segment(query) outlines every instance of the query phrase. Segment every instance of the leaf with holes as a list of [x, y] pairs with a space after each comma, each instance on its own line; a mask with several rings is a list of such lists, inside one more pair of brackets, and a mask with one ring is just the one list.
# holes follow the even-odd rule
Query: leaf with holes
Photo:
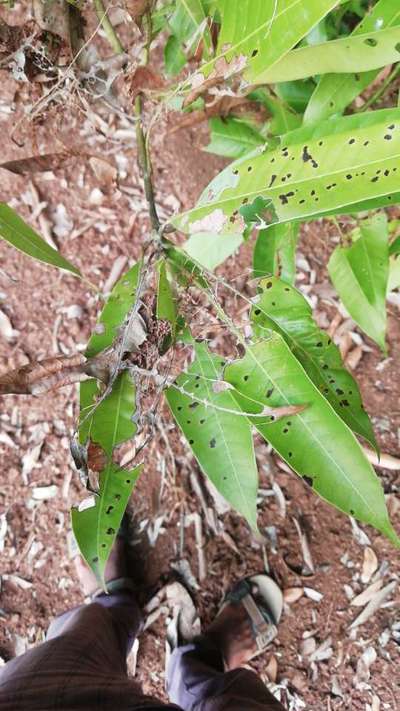
[[336, 4], [336, 0], [308, 0], [307, 5], [297, 0], [219, 0], [218, 7], [222, 22], [215, 59], [200, 67], [200, 71], [195, 77], [196, 86], [203, 77], [226, 77], [242, 71], [245, 81], [252, 84], [264, 83], [263, 74], [304, 37]]
[[137, 262], [129, 271], [122, 275], [114, 287], [100, 315], [87, 347], [86, 356], [90, 358], [95, 356], [105, 349], [111, 346], [118, 334], [118, 330], [123, 324], [124, 320], [135, 303], [136, 291], [140, 275], [141, 263]]
[[64, 258], [41, 237], [11, 208], [6, 203], [0, 203], [0, 235], [9, 243], [25, 254], [34, 258], [42, 262], [70, 272], [76, 276], [81, 276], [81, 272], [77, 268]]
[[312, 382], [282, 337], [274, 332], [268, 339], [253, 344], [247, 350], [244, 358], [226, 367], [223, 378], [235, 388], [233, 393], [244, 411], [259, 413], [266, 404], [275, 407], [307, 403], [308, 407], [296, 416], [275, 422], [269, 418], [263, 423], [254, 418], [253, 423], [261, 434], [287, 463], [324, 499], [342, 511], [364, 522], [373, 525], [399, 547], [400, 542], [389, 520], [382, 487], [356, 438]]
[[332, 254], [328, 264], [329, 275], [344, 305], [351, 316], [365, 333], [369, 336], [385, 351], [386, 317], [386, 307], [385, 303], [389, 274], [389, 255], [387, 217], [382, 213], [362, 222], [360, 226], [362, 235], [349, 247], [337, 247]]
[[255, 336], [262, 336], [269, 330], [273, 330], [282, 336], [314, 384], [329, 402], [336, 412], [353, 431], [363, 437], [377, 450], [377, 445], [370, 420], [363, 407], [360, 392], [357, 384], [350, 373], [344, 368], [339, 350], [326, 333], [320, 330], [312, 316], [312, 310], [307, 300], [298, 290], [277, 278], [272, 277], [261, 281], [260, 285], [261, 293], [256, 297], [251, 316], [254, 326]]
[[94, 505], [87, 508], [72, 508], [71, 515], [73, 532], [81, 553], [89, 566], [95, 574], [101, 586], [105, 588], [104, 575], [107, 561], [120, 526], [127, 505], [134, 486], [141, 472], [142, 464], [129, 471], [122, 469], [110, 461], [100, 474], [100, 495], [96, 496]]
[[265, 143], [263, 136], [250, 124], [242, 120], [233, 117], [221, 118], [210, 119], [209, 123], [211, 135], [211, 141], [205, 150], [215, 154], [231, 158], [238, 158], [256, 147]]
[[193, 233], [208, 230], [218, 233], [239, 233], [254, 216], [258, 215], [258, 224], [263, 227], [268, 222], [285, 222], [362, 209], [372, 204], [393, 204], [398, 197], [400, 144], [400, 108], [381, 111], [329, 120], [316, 127], [305, 127], [294, 131], [281, 138], [281, 147], [271, 151], [263, 151], [234, 163], [219, 174], [206, 188], [196, 208], [172, 218], [173, 225], [184, 231]]
[[295, 263], [296, 249], [299, 232], [299, 223], [286, 223], [284, 224], [271, 225], [268, 229], [259, 231], [253, 255], [253, 267], [254, 277], [258, 278], [269, 275], [279, 275], [283, 281], [293, 284], [295, 279]]
[[[304, 115], [304, 123], [308, 124], [323, 120], [334, 114], [342, 113], [347, 106], [371, 84], [378, 74], [379, 70], [374, 69], [367, 72], [363, 70], [359, 72], [338, 75], [333, 73], [321, 77], [311, 97]], [[400, 11], [398, 0], [379, 0], [367, 15], [360, 22], [353, 32], [353, 36], [359, 35], [400, 24]]]
[[287, 54], [271, 68], [263, 73], [259, 80], [263, 83], [275, 83], [303, 79], [317, 74], [360, 72], [378, 69], [396, 62], [400, 59], [400, 27], [391, 27], [377, 31], [333, 40], [321, 44], [305, 46], [295, 49]]
[[173, 415], [182, 431], [202, 469], [225, 499], [244, 516], [253, 529], [257, 529], [256, 499], [258, 486], [258, 475], [255, 458], [251, 428], [246, 417], [235, 415], [232, 411], [241, 411], [230, 391], [215, 392], [215, 384], [222, 380], [221, 376], [225, 363], [219, 356], [210, 353], [204, 343], [193, 343], [196, 357], [187, 372], [178, 377], [176, 384], [184, 393], [171, 386], [167, 391], [166, 398]]

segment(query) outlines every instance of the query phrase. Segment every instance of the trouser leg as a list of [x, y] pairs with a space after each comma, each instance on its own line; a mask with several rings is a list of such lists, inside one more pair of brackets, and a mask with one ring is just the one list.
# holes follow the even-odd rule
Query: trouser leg
[[284, 711], [284, 707], [275, 699], [254, 671], [239, 669], [224, 673], [222, 656], [219, 650], [210, 644], [204, 638], [200, 638], [192, 644], [177, 648], [172, 655], [167, 674], [167, 688], [171, 702], [177, 704], [187, 711]]
[[[135, 683], [127, 678], [126, 671], [126, 654], [141, 626], [141, 614], [132, 593], [118, 593], [110, 596], [101, 596], [92, 604], [75, 609], [57, 618], [50, 627], [47, 641], [5, 665], [0, 672], [0, 711], [39, 711], [61, 709], [76, 709], [107, 710], [140, 708], [149, 703]], [[153, 708], [160, 708], [162, 704], [153, 703]]]

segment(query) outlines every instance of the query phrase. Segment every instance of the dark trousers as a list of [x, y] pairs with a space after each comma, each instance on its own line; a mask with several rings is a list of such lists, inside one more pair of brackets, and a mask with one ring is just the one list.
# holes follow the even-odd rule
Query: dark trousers
[[0, 671], [0, 711], [51, 711], [55, 710], [74, 711], [163, 711], [176, 709], [182, 711], [285, 711], [280, 703], [275, 700], [255, 673], [244, 669], [224, 673], [221, 654], [202, 640], [178, 649], [172, 655], [168, 671], [167, 687], [171, 704], [166, 704], [143, 695], [138, 684], [127, 676], [126, 658], [142, 625], [141, 613], [132, 593], [124, 592], [96, 597], [96, 602], [76, 608], [60, 616], [50, 625], [46, 642], [7, 663]]

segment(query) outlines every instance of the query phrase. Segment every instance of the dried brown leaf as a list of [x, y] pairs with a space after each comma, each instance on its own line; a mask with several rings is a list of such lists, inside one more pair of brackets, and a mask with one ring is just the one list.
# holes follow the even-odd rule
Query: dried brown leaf
[[25, 394], [40, 395], [53, 389], [61, 387], [68, 384], [82, 380], [84, 376], [83, 370], [83, 366], [85, 359], [83, 355], [79, 354], [71, 357], [62, 356], [49, 358], [29, 364], [8, 372], [0, 376], [0, 394]]

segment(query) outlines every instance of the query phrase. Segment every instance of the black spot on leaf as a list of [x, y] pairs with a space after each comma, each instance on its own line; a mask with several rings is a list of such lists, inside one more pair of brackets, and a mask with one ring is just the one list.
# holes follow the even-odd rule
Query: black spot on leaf
[[217, 439], [213, 438], [211, 439], [209, 444], [210, 448], [215, 448], [216, 446], [216, 440]]
[[311, 487], [313, 486], [313, 477], [312, 477], [305, 475], [303, 478], [306, 484]]
[[369, 46], [373, 47], [377, 46], [378, 43], [376, 39], [371, 37], [364, 40], [364, 43]]

